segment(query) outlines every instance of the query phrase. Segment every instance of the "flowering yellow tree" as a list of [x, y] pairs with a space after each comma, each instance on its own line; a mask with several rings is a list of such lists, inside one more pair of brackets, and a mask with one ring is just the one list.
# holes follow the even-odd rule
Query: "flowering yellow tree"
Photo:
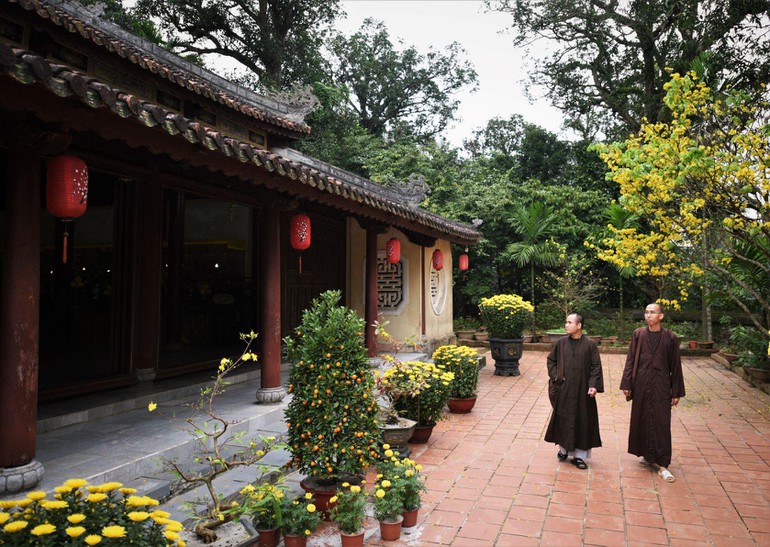
[[688, 297], [688, 287], [694, 279], [705, 280], [712, 274], [725, 295], [747, 312], [755, 314], [755, 324], [767, 337], [770, 299], [765, 283], [752, 281], [770, 278], [770, 133], [768, 101], [749, 100], [749, 94], [734, 91], [724, 95], [716, 94], [692, 73], [682, 75], [674, 73], [666, 86], [665, 106], [671, 111], [671, 122], [645, 123], [639, 132], [623, 142], [596, 146], [609, 168], [608, 176], [620, 185], [620, 204], [641, 219], [641, 227], [610, 228], [610, 237], [602, 239], [598, 256], [622, 268], [633, 267], [637, 274], [661, 280], [676, 279], [678, 294], [659, 294], [661, 302], [675, 305]]

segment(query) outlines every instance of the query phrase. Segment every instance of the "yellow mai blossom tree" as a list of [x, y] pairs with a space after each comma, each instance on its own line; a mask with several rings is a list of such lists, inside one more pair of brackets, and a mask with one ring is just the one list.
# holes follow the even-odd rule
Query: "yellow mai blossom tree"
[[609, 235], [597, 245], [599, 257], [622, 268], [633, 267], [638, 275], [661, 280], [676, 279], [678, 294], [658, 294], [662, 302], [676, 306], [688, 296], [688, 287], [695, 278], [702, 284], [711, 276], [725, 297], [732, 300], [753, 318], [756, 327], [767, 337], [770, 320], [770, 223], [770, 111], [765, 87], [754, 97], [735, 91], [718, 96], [692, 73], [682, 75], [674, 73], [666, 86], [665, 106], [671, 111], [671, 122], [645, 123], [639, 132], [623, 142], [596, 146], [609, 168], [608, 177], [620, 185], [620, 205], [640, 218], [640, 227], [609, 228]]

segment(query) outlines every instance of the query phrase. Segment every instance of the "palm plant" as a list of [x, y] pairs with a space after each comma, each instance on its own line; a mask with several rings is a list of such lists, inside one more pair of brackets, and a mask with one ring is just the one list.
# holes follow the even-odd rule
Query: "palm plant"
[[[537, 202], [525, 207], [518, 207], [511, 221], [514, 231], [521, 236], [521, 240], [508, 245], [505, 251], [506, 255], [519, 267], [529, 266], [530, 274], [531, 295], [530, 300], [535, 308], [535, 266], [548, 267], [556, 266], [560, 259], [560, 248], [550, 238], [556, 227], [558, 216], [552, 207]], [[535, 331], [535, 314], [533, 311], [532, 320], [532, 330]]]
[[[605, 211], [605, 218], [610, 226], [617, 231], [639, 227], [639, 219], [637, 215], [627, 210], [622, 205], [615, 203], [611, 203]], [[623, 279], [634, 276], [635, 271], [632, 265], [622, 267], [616, 266], [619, 274], [619, 287], [620, 331], [619, 335], [621, 340], [625, 340], [624, 321], [624, 302]]]

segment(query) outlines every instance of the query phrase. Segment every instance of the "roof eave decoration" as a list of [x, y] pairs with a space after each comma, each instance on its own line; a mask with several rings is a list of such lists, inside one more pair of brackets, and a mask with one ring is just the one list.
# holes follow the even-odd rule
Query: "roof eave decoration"
[[[383, 187], [363, 178], [290, 149], [284, 149], [277, 153], [255, 147], [248, 143], [229, 137], [199, 122], [188, 119], [175, 112], [106, 84], [69, 66], [54, 63], [32, 52], [0, 43], [0, 69], [21, 83], [29, 85], [39, 82], [59, 97], [74, 97], [94, 109], [105, 108], [123, 118], [133, 117], [147, 127], [160, 128], [168, 134], [232, 157], [243, 163], [249, 163], [275, 174], [347, 200], [374, 208], [442, 234], [454, 242], [472, 244], [481, 239], [481, 234], [473, 227], [409, 205], [399, 191]], [[398, 221], [394, 219], [393, 225], [398, 226]]]
[[156, 75], [197, 94], [257, 120], [294, 132], [299, 136], [309, 134], [311, 129], [303, 120], [306, 110], [302, 107], [297, 107], [259, 95], [227, 80], [119, 27], [112, 23], [96, 17], [79, 4], [62, 0], [8, 0], [73, 33], [79, 35], [111, 53], [115, 54]]

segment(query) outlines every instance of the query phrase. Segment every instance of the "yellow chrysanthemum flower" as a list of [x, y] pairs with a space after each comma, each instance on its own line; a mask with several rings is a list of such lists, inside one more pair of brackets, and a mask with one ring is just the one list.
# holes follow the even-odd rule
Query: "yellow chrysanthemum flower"
[[314, 513], [316, 510], [316, 506], [313, 504], [308, 504], [306, 508], [309, 513]]
[[175, 541], [179, 539], [180, 538], [179, 534], [175, 532], [170, 530], [166, 530], [164, 533], [165, 538], [170, 541]]
[[153, 402], [150, 402], [148, 405], [148, 411], [151, 412], [152, 412], [157, 409], [157, 404]]
[[56, 531], [56, 526], [49, 524], [41, 524], [35, 527], [29, 532], [33, 535], [38, 536], [49, 535]]
[[161, 510], [155, 510], [150, 514], [154, 517], [159, 517], [166, 518], [170, 517], [171, 514], [169, 512]]
[[35, 501], [41, 500], [46, 497], [46, 493], [43, 491], [35, 491], [27, 494], [27, 497], [32, 500]]
[[116, 490], [122, 487], [122, 483], [116, 482], [108, 482], [99, 486], [100, 490], [100, 492], [108, 492]]
[[136, 493], [137, 491], [138, 490], [134, 488], [125, 487], [121, 488], [120, 487], [120, 492], [125, 495], [130, 495]]
[[84, 520], [85, 520], [86, 516], [85, 515], [80, 513], [78, 513], [67, 516], [67, 520], [72, 524], [78, 524]]
[[108, 496], [105, 494], [100, 492], [96, 492], [88, 495], [85, 499], [87, 501], [91, 503], [97, 503], [107, 499]]
[[74, 527], [69, 527], [65, 529], [65, 532], [69, 537], [76, 538], [80, 536], [87, 531], [86, 530], [85, 528], [81, 526], [76, 526]]
[[169, 530], [175, 532], [180, 532], [183, 530], [183, 526], [180, 522], [172, 520], [169, 520], [168, 524], [166, 526], [166, 530]]
[[85, 541], [89, 546], [93, 546], [98, 544], [102, 541], [102, 537], [98, 535], [93, 534], [91, 535], [86, 536]]
[[128, 513], [128, 517], [131, 521], [136, 522], [141, 522], [151, 517], [149, 513], [142, 511], [133, 511]]
[[82, 479], [70, 479], [66, 481], [65, 480], [64, 486], [74, 489], [76, 489], [87, 485], [88, 483], [86, 480]]
[[378, 498], [383, 498], [386, 494], [384, 490], [380, 489], [379, 489], [375, 492], [375, 496]]
[[6, 512], [0, 512], [0, 524], [5, 524], [10, 518], [10, 514]]
[[114, 525], [102, 528], [102, 536], [113, 539], [122, 538], [126, 536], [126, 531], [123, 526]]
[[29, 523], [23, 520], [19, 520], [6, 524], [2, 530], [7, 533], [15, 533], [20, 531], [27, 527]]
[[52, 500], [45, 500], [40, 503], [40, 506], [46, 509], [62, 509], [68, 507], [69, 505], [67, 501], [59, 500], [56, 501]]

